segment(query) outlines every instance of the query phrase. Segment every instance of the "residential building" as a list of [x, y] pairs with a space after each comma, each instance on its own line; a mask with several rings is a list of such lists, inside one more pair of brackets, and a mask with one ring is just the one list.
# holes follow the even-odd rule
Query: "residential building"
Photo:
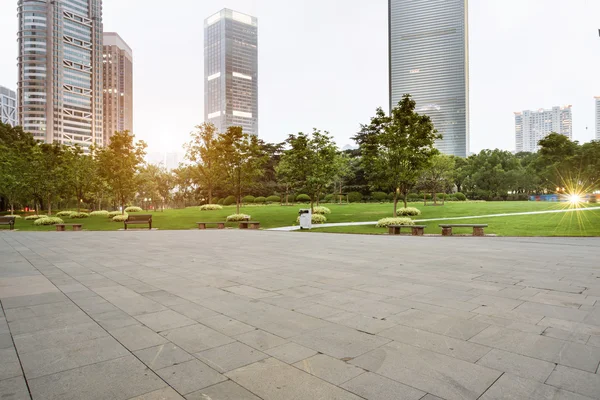
[[600, 96], [596, 97], [595, 98], [595, 140], [600, 141]]
[[65, 144], [80, 144], [85, 150], [93, 144], [103, 146], [102, 115], [102, 4], [101, 0], [18, 0], [18, 13], [19, 25], [18, 42], [19, 46], [18, 111], [19, 119], [25, 131], [31, 132], [35, 138], [49, 143], [58, 142]]
[[540, 109], [536, 111], [532, 111], [528, 110], [520, 112], [515, 112], [515, 128], [516, 152], [536, 152], [539, 148], [538, 142], [552, 132], [558, 133], [572, 139], [572, 105], [560, 107], [558, 106], [551, 109]]
[[17, 109], [16, 103], [17, 101], [16, 92], [0, 85], [0, 121], [3, 123], [8, 124], [12, 126], [18, 126]]
[[443, 139], [437, 141], [436, 146], [442, 153], [464, 157], [469, 154], [469, 83], [468, 42], [468, 0], [389, 0], [389, 42], [390, 110], [395, 107], [405, 94], [410, 94], [417, 104], [417, 112], [430, 116], [438, 132], [443, 135]]
[[113, 32], [103, 32], [103, 53], [102, 57], [103, 69], [103, 141], [107, 146], [110, 141], [110, 137], [116, 132], [127, 131], [133, 132], [133, 54], [131, 49], [117, 33]]
[[228, 9], [224, 9], [204, 20], [204, 99], [204, 118], [206, 122], [213, 123], [220, 132], [231, 126], [241, 126], [245, 132], [254, 135], [258, 135], [258, 23], [257, 18]]

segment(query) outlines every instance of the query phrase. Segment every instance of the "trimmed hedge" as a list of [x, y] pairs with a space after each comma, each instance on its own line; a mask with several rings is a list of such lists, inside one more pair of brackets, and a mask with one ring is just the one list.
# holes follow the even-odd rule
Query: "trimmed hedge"
[[298, 202], [310, 202], [311, 200], [310, 196], [309, 196], [306, 194], [300, 194], [296, 196], [295, 200]]
[[373, 192], [371, 195], [372, 199], [379, 202], [383, 202], [387, 200], [387, 194], [383, 192]]
[[128, 213], [143, 212], [143, 209], [139, 207], [135, 206], [132, 206], [125, 208], [125, 212]]
[[97, 216], [108, 217], [109, 213], [109, 212], [105, 210], [101, 210], [99, 211], [94, 211], [90, 213], [90, 217], [91, 215], [92, 217]]
[[200, 206], [200, 210], [203, 211], [209, 211], [218, 210], [222, 210], [223, 208], [221, 205], [217, 204], [207, 204]]
[[243, 214], [234, 214], [227, 216], [226, 221], [227, 222], [232, 222], [249, 221], [251, 217], [249, 215]]
[[118, 215], [120, 215], [123, 213], [120, 211], [112, 211], [107, 214], [107, 217], [112, 219], [114, 217]]
[[412, 207], [409, 207], [405, 208], [401, 208], [397, 209], [397, 215], [402, 216], [416, 216], [421, 215], [421, 211], [419, 209]]
[[114, 222], [125, 222], [123, 221], [127, 220], [128, 216], [127, 214], [123, 215], [120, 214], [113, 217], [112, 220]]
[[224, 205], [225, 199], [221, 199], [218, 201], [218, 205]]
[[262, 204], [266, 203], [267, 199], [265, 197], [261, 196], [255, 198], [255, 204]]
[[394, 218], [392, 217], [388, 217], [390, 218], [384, 218], [379, 220], [376, 226], [379, 227], [387, 227], [390, 225], [403, 225], [410, 226], [415, 225], [414, 221], [413, 221], [409, 218], [402, 218], [398, 217]]
[[281, 197], [276, 195], [272, 195], [266, 198], [266, 200], [267, 202], [272, 203], [277, 203], [281, 202]]
[[50, 225], [63, 224], [64, 222], [61, 218], [55, 217], [43, 217], [35, 220], [34, 223], [35, 226], [46, 226]]
[[[313, 224], [322, 224], [326, 222], [327, 220], [327, 219], [324, 215], [318, 214], [312, 214], [312, 218], [311, 219]], [[298, 216], [296, 220], [296, 224], [300, 222], [300, 216]]]
[[363, 195], [359, 192], [349, 192], [347, 197], [349, 202], [352, 203], [354, 203], [361, 202], [363, 198]]
[[57, 217], [65, 217], [70, 218], [71, 216], [74, 212], [72, 211], [61, 211], [56, 214]]
[[74, 212], [72, 212], [70, 216], [70, 218], [77, 219], [89, 218], [89, 214], [84, 212], [78, 212], [80, 213]]
[[26, 220], [36, 220], [38, 219], [48, 217], [45, 215], [30, 215], [23, 218]]
[[223, 201], [223, 205], [228, 206], [236, 203], [236, 200], [234, 196], [227, 196]]
[[329, 194], [325, 196], [324, 201], [330, 203], [328, 202], [333, 202], [335, 199], [335, 195], [331, 194]]
[[460, 192], [457, 192], [456, 194], [455, 192], [453, 196], [459, 201], [466, 201], [467, 199], [466, 195]]
[[254, 203], [256, 198], [253, 196], [249, 195], [242, 198], [242, 202], [245, 204], [250, 204]]
[[313, 209], [313, 214], [321, 214], [319, 215], [331, 214], [331, 210], [329, 208], [322, 206], [315, 206]]

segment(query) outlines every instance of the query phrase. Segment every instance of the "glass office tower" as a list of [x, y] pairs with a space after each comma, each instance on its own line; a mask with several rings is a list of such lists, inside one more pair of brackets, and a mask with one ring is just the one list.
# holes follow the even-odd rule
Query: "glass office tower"
[[55, 141], [66, 144], [79, 144], [85, 149], [94, 144], [103, 145], [102, 124], [102, 21], [101, 0], [18, 0], [19, 29], [18, 37], [19, 47], [19, 64], [18, 93], [19, 119], [25, 131], [31, 132], [35, 138], [50, 143]]
[[228, 9], [224, 9], [205, 20], [204, 25], [204, 98], [204, 118], [206, 122], [213, 123], [220, 132], [224, 131], [231, 126], [241, 126], [245, 132], [254, 135], [258, 135], [258, 64], [257, 35], [258, 27], [257, 18]]
[[389, 0], [389, 36], [390, 107], [395, 107], [404, 94], [411, 94], [417, 105], [417, 112], [430, 116], [436, 128], [444, 137], [435, 144], [442, 153], [464, 157], [469, 154], [469, 101], [468, 66], [468, 0]]

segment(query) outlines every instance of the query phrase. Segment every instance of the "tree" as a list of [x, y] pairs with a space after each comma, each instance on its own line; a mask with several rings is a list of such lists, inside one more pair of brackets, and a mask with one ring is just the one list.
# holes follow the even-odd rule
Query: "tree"
[[241, 127], [229, 127], [226, 132], [219, 135], [218, 148], [218, 166], [224, 175], [224, 182], [228, 189], [233, 192], [236, 199], [236, 213], [240, 213], [240, 207], [243, 195], [250, 189], [254, 187], [257, 180], [263, 172], [263, 168], [266, 161], [266, 157], [262, 151], [256, 136], [244, 133]]
[[6, 198], [11, 211], [11, 215], [14, 214], [15, 204], [25, 200], [29, 192], [29, 183], [27, 177], [27, 172], [29, 168], [33, 149], [36, 144], [33, 136], [23, 131], [21, 127], [13, 127], [7, 124], [0, 123], [0, 194]]
[[161, 204], [162, 206], [162, 211], [164, 211], [165, 205], [170, 201], [175, 180], [173, 174], [166, 170], [167, 169], [162, 168], [156, 178], [157, 180], [157, 190], [162, 200]]
[[364, 125], [354, 139], [360, 147], [365, 170], [372, 185], [387, 190], [394, 190], [394, 217], [397, 217], [397, 204], [401, 194], [406, 208], [407, 204], [407, 195], [415, 185], [423, 169], [427, 166], [430, 159], [439, 152], [434, 148], [435, 140], [442, 138], [434, 128], [432, 121], [428, 116], [415, 113], [416, 103], [407, 93], [392, 111], [390, 116], [386, 116], [381, 108], [377, 109], [376, 116], [372, 118], [370, 125]]
[[123, 213], [128, 201], [132, 199], [137, 191], [135, 177], [143, 164], [146, 145], [143, 141], [134, 142], [134, 135], [126, 131], [121, 132], [116, 132], [111, 138], [110, 144], [105, 148], [94, 149], [95, 156], [97, 157], [100, 175], [103, 177], [114, 193], [115, 199], [121, 207]]
[[437, 192], [446, 192], [449, 187], [454, 184], [453, 177], [455, 164], [455, 160], [451, 157], [443, 154], [439, 154], [432, 157], [430, 163], [423, 171], [419, 180], [419, 186], [430, 193], [431, 193], [434, 201], [435, 206], [437, 203]]
[[66, 183], [68, 178], [64, 161], [65, 155], [64, 147], [59, 143], [56, 142], [51, 144], [43, 143], [38, 143], [33, 149], [32, 155], [26, 177], [32, 191], [34, 198], [42, 204], [45, 203], [47, 208], [47, 214], [52, 216], [52, 203], [60, 192], [65, 190]]
[[223, 178], [222, 172], [219, 167], [219, 155], [218, 151], [219, 143], [219, 135], [215, 126], [211, 123], [203, 123], [202, 125], [198, 125], [195, 132], [191, 133], [191, 141], [185, 146], [186, 150], [186, 158], [195, 164], [192, 170], [196, 179], [201, 187], [205, 188], [207, 195], [209, 204], [212, 203], [213, 193], [218, 184], [222, 182]]
[[96, 165], [96, 161], [92, 155], [86, 155], [81, 147], [77, 145], [72, 147], [66, 147], [64, 154], [65, 175], [67, 187], [67, 193], [75, 195], [77, 202], [77, 210], [80, 211], [82, 202], [90, 195], [97, 184], [97, 175], [98, 169]]

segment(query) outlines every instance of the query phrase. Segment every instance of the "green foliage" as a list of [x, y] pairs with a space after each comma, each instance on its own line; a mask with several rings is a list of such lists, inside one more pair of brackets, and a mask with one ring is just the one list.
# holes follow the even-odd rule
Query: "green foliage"
[[234, 214], [226, 217], [226, 221], [229, 222], [233, 222], [248, 221], [250, 220], [250, 216], [245, 214]]
[[90, 213], [91, 218], [92, 217], [97, 216], [104, 217], [108, 217], [109, 213], [108, 211], [104, 210], [100, 210], [98, 211], [94, 211]]
[[467, 198], [463, 193], [459, 192], [453, 194], [453, 197], [457, 199], [455, 200], [462, 201], [466, 201], [467, 199]]
[[75, 219], [81, 219], [88, 218], [90, 215], [88, 213], [82, 212], [72, 212], [70, 216], [70, 218]]
[[281, 201], [281, 197], [276, 195], [272, 195], [268, 197], [267, 197], [266, 201], [269, 203], [279, 203]]
[[431, 193], [438, 193], [436, 196], [435, 201], [438, 199], [444, 199], [446, 194], [437, 192], [444, 190], [450, 190], [454, 182], [455, 164], [455, 158], [441, 154], [433, 156], [430, 161], [421, 174], [418, 181], [418, 187], [424, 191]]
[[441, 199], [443, 200], [447, 198], [447, 194], [445, 193], [436, 193], [436, 195], [437, 199]]
[[143, 209], [139, 207], [135, 206], [128, 206], [130, 207], [126, 207], [125, 210], [126, 213], [132, 213], [143, 212]]
[[328, 203], [333, 202], [335, 200], [336, 196], [332, 194], [329, 194], [325, 196], [324, 201]]
[[220, 205], [225, 205], [225, 199], [220, 199], [218, 203]]
[[123, 215], [120, 214], [113, 217], [112, 216], [112, 221], [115, 222], [123, 222], [127, 220], [128, 216], [127, 214]]
[[202, 205], [200, 208], [201, 211], [208, 211], [221, 210], [224, 208], [220, 205], [216, 204], [205, 204], [207, 205]]
[[295, 197], [296, 202], [303, 203], [310, 202], [311, 200], [310, 196], [306, 194], [300, 194]]
[[236, 203], [236, 200], [234, 196], [228, 196], [224, 199], [223, 200], [223, 205], [228, 206], [233, 204]]
[[411, 226], [415, 225], [414, 220], [413, 222], [410, 218], [406, 218], [395, 217], [391, 218], [384, 218], [379, 220], [376, 225], [378, 227], [387, 227], [391, 225], [400, 225]]
[[65, 217], [70, 218], [73, 213], [73, 211], [63, 211], [56, 213], [56, 216], [59, 217]]
[[214, 197], [213, 199], [213, 203], [211, 204], [216, 204], [218, 205], [220, 200], [222, 200], [218, 197]]
[[399, 208], [397, 211], [397, 215], [402, 216], [416, 216], [421, 215], [421, 211], [419, 209], [412, 207], [402, 207], [404, 208]]
[[388, 195], [386, 193], [382, 192], [373, 192], [371, 195], [371, 196], [374, 201], [383, 202], [387, 200], [388, 199]]
[[124, 214], [120, 211], [112, 211], [107, 214], [108, 218], [112, 218], [111, 219], [116, 216]]
[[[311, 219], [312, 223], [315, 224], [322, 224], [327, 222], [327, 219], [325, 215], [319, 214], [312, 214]], [[300, 217], [298, 216], [296, 220], [296, 222], [298, 225], [300, 221]]]
[[331, 210], [329, 208], [322, 206], [314, 206], [313, 209], [312, 213], [315, 214], [320, 214], [322, 215], [331, 214]]
[[35, 220], [34, 223], [35, 226], [46, 226], [50, 225], [63, 224], [64, 222], [61, 218], [55, 217], [44, 217]]
[[362, 201], [363, 197], [363, 195], [359, 192], [349, 192], [347, 197], [349, 202], [352, 203], [357, 203]]
[[245, 204], [250, 204], [254, 203], [256, 198], [253, 196], [250, 195], [243, 197], [242, 202]]
[[422, 200], [422, 196], [421, 196], [417, 193], [409, 193], [407, 197], [407, 200], [410, 202], [414, 202]]
[[267, 199], [265, 197], [259, 196], [260, 197], [256, 197], [255, 202], [257, 204], [262, 204], [266, 203]]
[[38, 219], [48, 217], [45, 215], [30, 215], [23, 218], [26, 220], [36, 220]]
[[218, 203], [219, 199], [212, 199], [213, 192], [218, 185], [223, 183], [224, 178], [224, 171], [220, 168], [219, 141], [220, 138], [215, 126], [210, 123], [204, 123], [196, 127], [196, 131], [191, 134], [191, 141], [185, 146], [186, 150], [186, 158], [194, 164], [190, 168], [193, 182], [205, 189], [209, 203]]

